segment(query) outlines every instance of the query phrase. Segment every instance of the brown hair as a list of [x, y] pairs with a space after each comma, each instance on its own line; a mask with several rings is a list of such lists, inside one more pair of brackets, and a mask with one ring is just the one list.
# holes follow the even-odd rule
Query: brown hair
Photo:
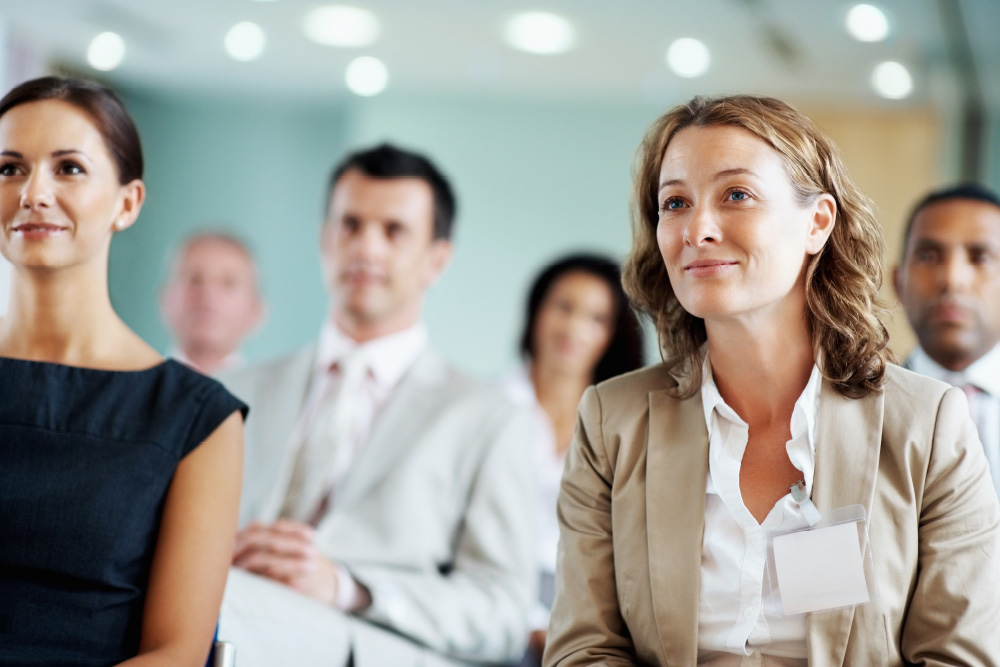
[[120, 184], [124, 185], [136, 179], [141, 179], [144, 167], [140, 139], [134, 124], [120, 99], [108, 88], [94, 82], [75, 79], [48, 76], [27, 81], [10, 90], [0, 101], [0, 118], [13, 107], [32, 102], [52, 99], [64, 101], [81, 109], [89, 114], [102, 138], [117, 168]]
[[652, 124], [638, 150], [632, 202], [633, 245], [623, 271], [623, 284], [635, 308], [650, 316], [656, 324], [663, 361], [682, 382], [671, 392], [678, 397], [690, 397], [699, 390], [706, 332], [704, 321], [685, 311], [674, 294], [655, 236], [659, 217], [657, 194], [659, 173], [667, 147], [678, 132], [688, 127], [733, 126], [747, 131], [780, 153], [800, 205], [805, 205], [826, 192], [836, 201], [837, 217], [832, 233], [822, 250], [808, 259], [805, 278], [807, 317], [814, 353], [823, 375], [832, 382], [837, 393], [857, 399], [882, 387], [886, 364], [892, 360], [879, 294], [883, 269], [884, 239], [870, 200], [854, 185], [833, 142], [809, 119], [788, 104], [772, 98], [738, 95], [718, 98], [697, 97], [686, 104], [674, 107]]

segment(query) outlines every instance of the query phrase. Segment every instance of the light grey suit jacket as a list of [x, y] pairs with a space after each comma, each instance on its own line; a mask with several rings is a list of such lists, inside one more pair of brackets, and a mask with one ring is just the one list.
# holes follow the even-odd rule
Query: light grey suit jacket
[[[813, 500], [820, 512], [857, 503], [865, 507], [879, 596], [873, 604], [807, 616], [808, 656], [812, 666], [995, 665], [1000, 661], [1000, 511], [977, 436], [960, 390], [890, 365], [884, 390], [856, 400], [842, 397], [824, 380], [819, 403]], [[676, 383], [662, 365], [617, 378], [589, 390], [582, 399], [577, 436], [568, 456], [559, 502], [561, 531], [556, 594], [544, 664], [548, 667], [578, 665], [693, 665], [697, 663], [700, 581], [709, 441], [700, 395], [677, 401], [665, 391]]]
[[[532, 523], [533, 496], [530, 419], [498, 393], [450, 369], [434, 351], [427, 349], [406, 374], [375, 420], [370, 435], [338, 490], [331, 509], [317, 527], [318, 544], [326, 556], [344, 565], [372, 594], [372, 605], [358, 614], [375, 625], [353, 635], [355, 657], [364, 656], [369, 664], [379, 664], [379, 633], [367, 631], [382, 626], [440, 654], [467, 660], [503, 661], [520, 655], [526, 636], [525, 618], [534, 598], [535, 578]], [[306, 400], [315, 353], [312, 346], [292, 356], [223, 377], [229, 389], [252, 407], [246, 427], [244, 489], [240, 523], [252, 520], [274, 521], [287, 492], [297, 444], [289, 441]]]

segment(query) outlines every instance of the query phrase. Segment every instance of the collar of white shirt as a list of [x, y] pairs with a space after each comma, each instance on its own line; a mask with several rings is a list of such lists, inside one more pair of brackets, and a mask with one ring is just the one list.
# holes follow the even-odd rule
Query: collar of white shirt
[[[814, 471], [816, 426], [822, 374], [815, 363], [806, 386], [794, 405], [790, 427], [791, 437], [786, 447], [790, 460], [795, 467], [803, 472], [803, 480], [806, 485], [806, 493], [811, 496]], [[746, 426], [744, 420], [724, 401], [715, 382], [710, 361], [706, 354], [701, 392], [703, 410], [710, 443], [716, 442], [712, 437], [714, 426], [713, 414], [717, 409], [720, 417], [730, 422]], [[710, 457], [721, 455], [721, 452], [712, 453], [710, 444]]]
[[922, 348], [918, 347], [913, 351], [908, 360], [908, 367], [915, 372], [960, 387], [966, 384], [971, 384], [994, 397], [1000, 397], [1000, 343], [962, 371], [951, 371], [941, 366], [932, 359]]
[[360, 344], [348, 336], [333, 323], [332, 318], [328, 316], [322, 327], [318, 344], [314, 373], [320, 375], [326, 373], [332, 365], [357, 350], [362, 350], [369, 362], [371, 372], [375, 382], [379, 387], [386, 388], [394, 386], [413, 364], [428, 345], [428, 335], [425, 325], [420, 322], [402, 331], [371, 340]]

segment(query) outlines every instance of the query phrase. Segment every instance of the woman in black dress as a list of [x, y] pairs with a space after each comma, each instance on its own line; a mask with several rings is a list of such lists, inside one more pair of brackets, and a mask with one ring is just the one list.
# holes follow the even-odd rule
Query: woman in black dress
[[133, 225], [143, 204], [142, 158], [138, 135], [121, 102], [107, 88], [87, 82], [47, 77], [19, 85], [0, 100], [0, 250], [13, 266], [9, 310], [0, 320], [0, 665], [104, 665], [155, 666], [204, 665], [216, 622], [235, 533], [242, 464], [242, 418], [246, 408], [217, 383], [162, 357], [127, 327], [112, 309], [106, 279], [111, 236]]

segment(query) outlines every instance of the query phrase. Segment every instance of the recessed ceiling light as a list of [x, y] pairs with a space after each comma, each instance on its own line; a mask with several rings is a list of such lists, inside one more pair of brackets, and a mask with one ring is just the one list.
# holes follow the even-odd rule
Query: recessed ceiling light
[[356, 94], [362, 96], [372, 96], [384, 91], [388, 81], [388, 71], [386, 67], [379, 59], [367, 56], [357, 58], [350, 62], [346, 69], [345, 80], [349, 89]]
[[548, 55], [562, 53], [571, 49], [575, 41], [575, 31], [571, 23], [563, 17], [551, 13], [531, 11], [518, 14], [509, 19], [505, 27], [504, 36], [509, 46], [515, 49], [531, 53]]
[[303, 24], [303, 30], [310, 39], [321, 44], [342, 47], [362, 47], [372, 44], [378, 39], [380, 32], [380, 24], [376, 15], [368, 10], [356, 7], [343, 5], [331, 5], [314, 9], [307, 14]]
[[87, 52], [87, 61], [93, 68], [103, 71], [110, 71], [116, 69], [123, 60], [125, 53], [125, 44], [123, 39], [117, 34], [113, 32], [102, 32], [93, 38], [89, 45]]
[[702, 41], [692, 38], [681, 38], [674, 41], [669, 47], [666, 53], [666, 63], [676, 75], [686, 78], [694, 78], [702, 75], [708, 70], [711, 60], [709, 49]]
[[846, 20], [846, 26], [850, 35], [861, 42], [876, 42], [884, 40], [888, 35], [889, 27], [887, 18], [883, 11], [877, 7], [869, 4], [857, 4], [849, 10]]
[[881, 63], [874, 68], [871, 79], [873, 87], [880, 96], [889, 99], [903, 99], [910, 95], [914, 87], [912, 76], [905, 66], [898, 62], [892, 61], [887, 61]]
[[224, 40], [224, 45], [229, 55], [234, 59], [240, 61], [251, 61], [259, 57], [263, 52], [266, 42], [266, 37], [262, 28], [253, 22], [245, 21], [233, 26], [227, 33]]

